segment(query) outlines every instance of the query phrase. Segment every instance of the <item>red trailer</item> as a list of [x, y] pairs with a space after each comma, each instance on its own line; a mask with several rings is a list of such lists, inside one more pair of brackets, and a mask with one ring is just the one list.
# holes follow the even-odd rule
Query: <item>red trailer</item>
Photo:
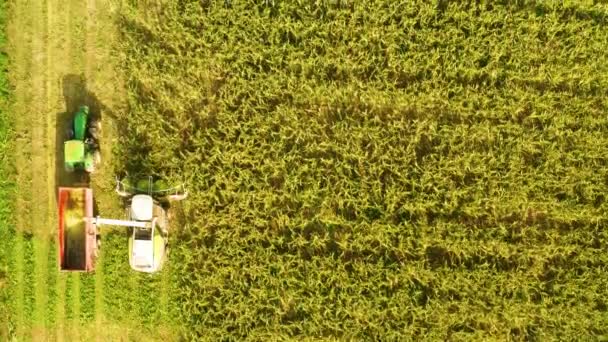
[[97, 253], [97, 234], [96, 227], [90, 220], [93, 216], [93, 197], [91, 189], [82, 187], [60, 187], [58, 194], [59, 220], [58, 238], [59, 244], [59, 265], [60, 271], [80, 271], [89, 272], [95, 270], [95, 261]]

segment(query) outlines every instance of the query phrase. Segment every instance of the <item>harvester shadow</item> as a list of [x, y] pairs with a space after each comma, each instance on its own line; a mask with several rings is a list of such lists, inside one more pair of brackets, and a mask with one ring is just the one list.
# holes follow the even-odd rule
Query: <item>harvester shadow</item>
[[61, 112], [56, 114], [56, 144], [55, 149], [56, 159], [55, 182], [56, 188], [60, 187], [81, 186], [88, 187], [90, 183], [90, 177], [88, 173], [84, 171], [79, 171], [67, 172], [64, 166], [64, 143], [68, 137], [68, 131], [70, 127], [73, 116], [80, 106], [87, 105], [92, 119], [101, 121], [102, 117], [102, 113], [107, 114], [112, 118], [113, 115], [110, 109], [101, 103], [95, 95], [87, 87], [86, 79], [82, 75], [68, 74], [62, 78], [62, 86], [66, 112]]

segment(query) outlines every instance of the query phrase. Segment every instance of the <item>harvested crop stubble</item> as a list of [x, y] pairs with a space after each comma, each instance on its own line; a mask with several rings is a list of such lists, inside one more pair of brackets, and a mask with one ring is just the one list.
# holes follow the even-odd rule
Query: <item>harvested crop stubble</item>
[[185, 226], [171, 237], [172, 311], [187, 337], [268, 339], [298, 336], [393, 340], [416, 339], [593, 339], [606, 334], [608, 280], [605, 194], [608, 186], [606, 119], [608, 79], [606, 4], [545, 5], [455, 4], [445, 2], [341, 1], [327, 2], [297, 1], [253, 2], [179, 1], [152, 9], [126, 5], [122, 10], [123, 67], [128, 79], [130, 111], [120, 117], [126, 140], [119, 150], [119, 171], [139, 170], [187, 182], [192, 194], [179, 213]]

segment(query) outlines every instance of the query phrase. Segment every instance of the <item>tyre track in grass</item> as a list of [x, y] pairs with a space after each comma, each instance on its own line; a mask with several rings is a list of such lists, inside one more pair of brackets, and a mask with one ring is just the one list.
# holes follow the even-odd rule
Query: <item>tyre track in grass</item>
[[49, 140], [48, 128], [50, 112], [48, 79], [51, 72], [50, 56], [48, 52], [49, 44], [47, 3], [43, 1], [35, 1], [29, 3], [32, 19], [32, 60], [30, 77], [32, 78], [32, 86], [29, 98], [30, 102], [25, 104], [31, 111], [31, 130], [32, 134], [31, 145], [32, 164], [31, 193], [36, 195], [31, 203], [31, 221], [34, 244], [34, 302], [31, 333], [33, 341], [47, 340], [46, 318], [45, 318], [48, 286], [47, 281], [49, 239], [53, 233], [52, 221], [49, 217], [50, 212], [49, 201], [53, 194], [48, 192], [49, 184], [53, 178], [48, 178], [48, 171], [50, 167], [48, 163], [49, 149], [52, 144]]
[[[98, 17], [97, 8], [97, 0], [86, 0], [86, 7], [86, 47], [85, 77], [88, 81], [88, 86], [94, 89], [98, 89], [97, 65], [97, 51], [96, 47], [98, 35], [99, 26], [95, 25]], [[102, 262], [96, 262], [96, 271], [94, 277], [94, 317], [95, 331], [101, 332], [104, 328], [103, 319], [103, 275], [104, 271]], [[102, 334], [94, 334], [96, 341], [103, 341]], [[105, 162], [107, 154], [104, 153], [104, 157], [101, 163]], [[97, 108], [98, 112], [103, 109]], [[103, 113], [98, 113], [101, 117]], [[103, 23], [103, 20], [98, 21]]]
[[57, 318], [59, 298], [64, 295], [64, 284], [58, 270], [58, 263], [57, 256], [59, 252], [58, 243], [55, 232], [58, 218], [56, 211], [56, 201], [57, 185], [55, 180], [57, 159], [56, 144], [56, 114], [61, 105], [59, 88], [57, 62], [61, 57], [57, 58], [55, 51], [59, 49], [61, 44], [60, 37], [57, 26], [61, 20], [57, 20], [56, 13], [61, 13], [61, 9], [56, 1], [46, 0], [46, 19], [48, 40], [46, 46], [47, 65], [46, 86], [49, 109], [46, 119], [47, 153], [47, 176], [48, 212], [47, 219], [50, 219], [50, 233], [47, 263], [47, 303], [46, 312], [47, 316], [46, 325], [48, 340], [57, 341], [64, 337], [58, 333], [57, 326], [63, 322]]
[[[70, 49], [66, 49], [68, 53], [68, 67], [65, 74], [62, 77], [66, 110], [68, 114], [66, 118], [68, 123], [74, 111], [81, 105], [86, 104], [85, 94], [87, 90], [87, 86], [86, 79], [82, 80], [71, 77], [74, 75], [83, 76], [83, 69], [85, 53], [84, 39], [86, 24], [85, 10], [86, 2], [79, 0], [70, 0], [64, 2], [68, 9], [66, 15], [70, 21], [64, 34], [69, 42]], [[69, 312], [68, 326], [70, 341], [82, 341], [81, 329], [81, 317], [82, 313], [81, 296], [81, 278], [87, 276], [79, 272], [70, 275], [71, 279], [71, 286], [65, 290], [70, 292], [71, 300], [71, 305], [66, 308]], [[66, 86], [70, 88], [68, 93], [65, 92]]]
[[[86, 6], [83, 5], [85, 12], [82, 17], [85, 21], [86, 32], [85, 35], [85, 42], [84, 75], [87, 82], [87, 88], [94, 91], [97, 89], [97, 76], [95, 71], [97, 64], [96, 53], [97, 29], [96, 0], [86, 0]], [[88, 275], [85, 284], [93, 288], [86, 288], [84, 292], [93, 298], [86, 297], [86, 304], [84, 304], [85, 314], [81, 319], [82, 323], [89, 325], [94, 322], [96, 331], [100, 331], [104, 328], [100, 321], [101, 316], [100, 303], [101, 296], [103, 293], [102, 281], [103, 269], [99, 267], [101, 263], [98, 262], [96, 268], [95, 275]], [[101, 116], [101, 108], [94, 106], [93, 110], [99, 112], [95, 114]], [[96, 334], [92, 336], [87, 336], [87, 340], [91, 340]]]
[[[55, 333], [57, 337], [57, 342], [70, 341], [70, 332], [67, 325], [67, 319], [70, 309], [66, 304], [71, 302], [71, 295], [68, 302], [67, 292], [70, 290], [71, 281], [68, 282], [68, 275], [60, 272], [57, 283], [57, 290], [58, 294], [56, 306], [56, 320]], [[70, 31], [71, 23], [71, 7], [69, 2], [66, 3], [54, 2], [52, 7], [56, 9], [55, 13], [62, 13], [61, 17], [56, 23], [54, 34], [61, 37], [53, 49], [58, 49], [58, 58], [63, 61], [69, 61], [69, 53], [72, 48]], [[53, 80], [60, 90], [57, 99], [57, 108], [56, 113], [66, 112], [69, 110], [65, 101], [65, 90], [63, 82], [63, 76], [69, 73], [70, 69], [69, 65], [61, 64], [58, 71], [57, 79]], [[56, 165], [54, 170], [56, 177], [54, 191], [57, 191], [57, 187], [62, 185], [58, 175], [62, 165]], [[55, 126], [66, 124], [58, 121], [64, 118], [59, 113], [56, 118]], [[60, 153], [61, 143], [55, 140], [55, 153]], [[60, 155], [55, 158], [57, 164], [63, 162], [63, 158]], [[54, 138], [58, 140], [59, 136]]]
[[47, 152], [47, 189], [48, 199], [47, 203], [48, 213], [47, 218], [50, 219], [50, 233], [47, 262], [46, 268], [48, 273], [46, 278], [47, 292], [46, 314], [47, 316], [46, 325], [48, 340], [57, 341], [59, 338], [56, 327], [58, 323], [56, 318], [56, 310], [58, 297], [60, 288], [57, 256], [58, 254], [58, 242], [55, 233], [56, 226], [55, 222], [58, 222], [58, 217], [55, 209], [56, 205], [55, 195], [57, 191], [55, 179], [56, 161], [57, 157], [54, 148], [56, 145], [56, 113], [60, 103], [58, 100], [60, 97], [57, 85], [58, 73], [54, 66], [57, 61], [54, 51], [58, 47], [57, 37], [61, 36], [57, 31], [57, 22], [56, 13], [60, 13], [61, 8], [57, 6], [57, 2], [46, 0], [46, 8], [47, 42], [46, 47], [47, 65], [46, 86], [49, 109], [46, 119]]

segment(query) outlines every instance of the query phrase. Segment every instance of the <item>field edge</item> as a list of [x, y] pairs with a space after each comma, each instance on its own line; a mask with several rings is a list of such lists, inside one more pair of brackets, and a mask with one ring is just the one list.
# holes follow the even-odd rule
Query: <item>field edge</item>
[[11, 88], [8, 79], [9, 58], [6, 52], [7, 42], [7, 17], [8, 6], [4, 0], [0, 0], [0, 52], [0, 98], [0, 304], [0, 340], [11, 340], [15, 335], [15, 326], [12, 312], [14, 308], [11, 301], [13, 288], [9, 285], [15, 282], [13, 273], [14, 269], [11, 254], [15, 240], [15, 232], [13, 211], [15, 194], [15, 170], [12, 150], [14, 146], [14, 124], [9, 113], [11, 102]]

